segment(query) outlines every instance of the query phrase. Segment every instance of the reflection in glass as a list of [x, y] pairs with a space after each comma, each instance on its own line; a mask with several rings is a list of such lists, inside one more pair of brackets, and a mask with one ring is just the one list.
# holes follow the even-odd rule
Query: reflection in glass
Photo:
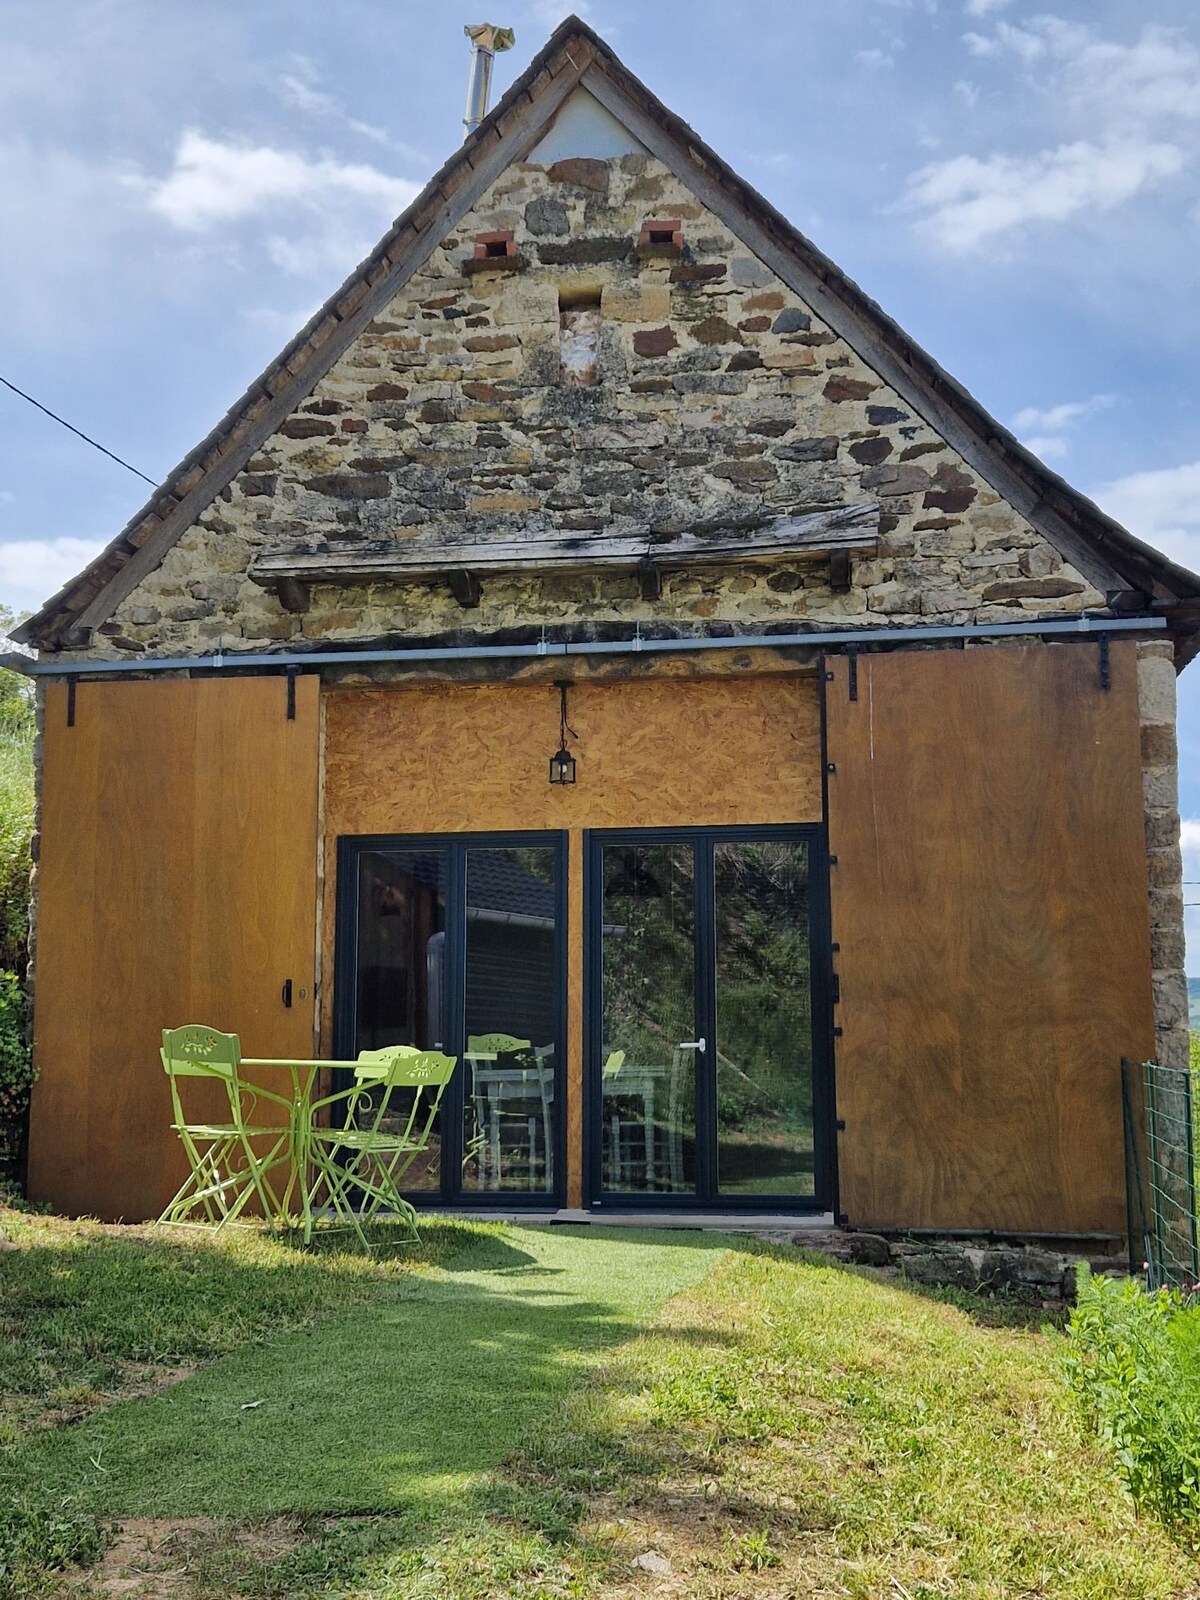
[[695, 1039], [694, 885], [696, 856], [690, 843], [605, 847], [603, 851], [602, 1002], [603, 1056], [602, 1093], [604, 1190], [623, 1192], [685, 1192], [695, 1188], [695, 1122], [696, 1055], [679, 1047]]
[[[435, 849], [361, 853], [359, 861], [354, 1053], [403, 1043], [422, 1050], [441, 1049], [445, 1038], [444, 981], [446, 909], [446, 854]], [[440, 1175], [441, 1127], [439, 1111], [427, 1150], [408, 1171], [404, 1186], [414, 1190], [437, 1189]], [[410, 1110], [404, 1095], [394, 1093], [395, 1120], [401, 1128]]]
[[470, 848], [466, 854], [466, 929], [464, 1158], [463, 1189], [546, 1191], [553, 1189], [555, 1050], [557, 1031], [556, 939], [557, 927], [556, 852], [546, 847]]
[[718, 843], [714, 851], [716, 934], [718, 1188], [724, 1193], [808, 1195], [814, 1191], [812, 1086], [813, 1080], [809, 918], [808, 847], [795, 842]]

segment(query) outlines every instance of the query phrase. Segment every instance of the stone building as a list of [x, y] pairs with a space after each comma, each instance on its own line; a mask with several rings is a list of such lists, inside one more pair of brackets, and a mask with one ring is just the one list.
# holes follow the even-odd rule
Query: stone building
[[347, 1057], [382, 1043], [437, 1044], [461, 1059], [418, 1190], [442, 1205], [838, 1213], [854, 1224], [1117, 1236], [1125, 1229], [1120, 1058], [1187, 1058], [1173, 684], [1195, 647], [1200, 581], [1130, 535], [1040, 463], [635, 78], [585, 25], [571, 18], [362, 264], [103, 553], [24, 627], [43, 688], [31, 1192], [66, 1209], [132, 1218], [158, 1214], [180, 1176], [156, 1044], [161, 1027], [197, 1020], [240, 1034], [247, 1055]]

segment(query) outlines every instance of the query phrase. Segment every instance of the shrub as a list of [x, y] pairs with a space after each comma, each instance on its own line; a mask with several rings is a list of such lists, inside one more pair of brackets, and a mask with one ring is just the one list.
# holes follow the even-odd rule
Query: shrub
[[0, 1164], [16, 1145], [28, 1105], [29, 1093], [34, 1077], [30, 1052], [26, 1040], [26, 1000], [19, 981], [14, 973], [0, 971]]
[[34, 817], [33, 726], [28, 716], [6, 713], [0, 704], [0, 968], [24, 973], [29, 923], [30, 848]]
[[1118, 1470], [1136, 1503], [1173, 1527], [1200, 1522], [1200, 1310], [1174, 1291], [1147, 1292], [1137, 1281], [1093, 1278], [1083, 1271], [1068, 1331], [1067, 1377], [1088, 1418], [1113, 1456]]

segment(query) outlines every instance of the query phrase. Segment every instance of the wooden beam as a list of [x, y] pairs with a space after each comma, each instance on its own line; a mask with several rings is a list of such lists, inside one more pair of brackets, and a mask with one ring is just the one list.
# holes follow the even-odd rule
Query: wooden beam
[[874, 548], [877, 543], [879, 508], [873, 501], [849, 506], [822, 509], [751, 528], [655, 535], [651, 532], [534, 535], [488, 539], [417, 538], [401, 540], [330, 536], [294, 539], [265, 548], [251, 563], [251, 577], [265, 586], [289, 579], [305, 582], [360, 582], [372, 579], [407, 581], [449, 579], [452, 574], [557, 571], [673, 569], [686, 567], [827, 557], [833, 552]]
[[647, 557], [637, 564], [641, 598], [648, 601], [657, 601], [661, 596], [663, 584], [662, 570], [651, 558]]
[[453, 597], [465, 610], [478, 607], [481, 597], [481, 587], [477, 576], [472, 571], [460, 568], [451, 571], [447, 574], [448, 584]]
[[280, 602], [284, 609], [292, 613], [301, 614], [309, 611], [310, 593], [307, 583], [299, 579], [291, 577], [282, 577], [277, 586], [277, 591]]
[[851, 586], [851, 574], [850, 551], [842, 549], [833, 551], [830, 556], [830, 587], [832, 593], [847, 593]]

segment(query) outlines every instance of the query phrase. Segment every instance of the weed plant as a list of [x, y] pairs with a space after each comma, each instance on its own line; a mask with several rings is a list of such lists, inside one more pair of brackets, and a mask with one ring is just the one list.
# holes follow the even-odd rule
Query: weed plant
[[1068, 1379], [1088, 1419], [1112, 1455], [1120, 1475], [1139, 1508], [1154, 1514], [1200, 1549], [1200, 1308], [1175, 1291], [1148, 1292], [1134, 1279], [1093, 1278], [1085, 1273], [1079, 1286], [1077, 1304], [1071, 1318], [1066, 1366]]

